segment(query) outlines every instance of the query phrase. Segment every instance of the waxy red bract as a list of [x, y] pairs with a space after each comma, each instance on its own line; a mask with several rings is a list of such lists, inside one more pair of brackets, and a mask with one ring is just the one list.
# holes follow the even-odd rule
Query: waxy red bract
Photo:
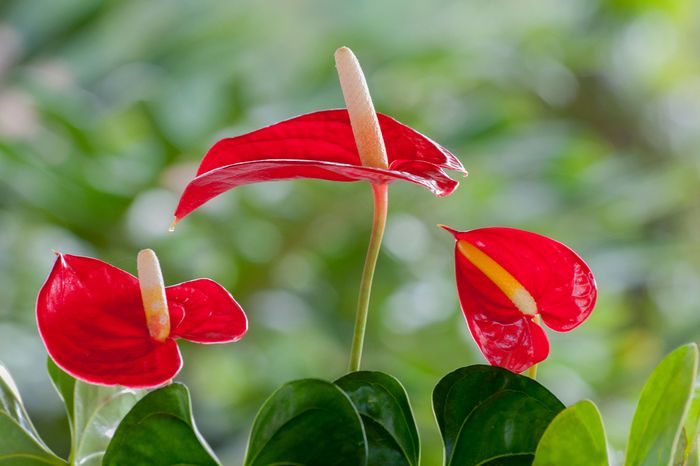
[[39, 331], [49, 354], [56, 364], [74, 377], [92, 383], [108, 385], [121, 385], [136, 388], [154, 387], [169, 382], [179, 371], [182, 364], [180, 353], [175, 340], [179, 338], [201, 343], [219, 343], [235, 341], [243, 337], [248, 327], [245, 313], [229, 293], [217, 283], [207, 279], [198, 279], [165, 288], [171, 324], [170, 334], [163, 343], [150, 338], [137, 277], [101, 261], [92, 258], [59, 254], [46, 282], [40, 291], [37, 303], [37, 319]]
[[[491, 364], [501, 366], [518, 373], [545, 359], [549, 353], [549, 343], [543, 328], [534, 320], [535, 315], [524, 313], [503, 289], [516, 290], [519, 299], [536, 306], [536, 313], [549, 328], [562, 332], [569, 331], [583, 322], [593, 310], [598, 295], [592, 271], [575, 252], [563, 244], [541, 235], [512, 228], [485, 228], [461, 232], [444, 227], [457, 238], [456, 255], [456, 277], [460, 303], [471, 332], [483, 354]], [[499, 265], [494, 265], [480, 255], [480, 260], [469, 260], [459, 246], [461, 240], [479, 250]], [[488, 268], [496, 282], [483, 271]]]
[[444, 148], [423, 135], [385, 115], [377, 114], [386, 148], [389, 167], [385, 169], [362, 166], [346, 109], [336, 109], [316, 112], [296, 117], [237, 137], [224, 139], [216, 143], [202, 160], [196, 176], [186, 187], [175, 213], [176, 220], [180, 220], [212, 198], [230, 189], [250, 183], [297, 178], [310, 178], [337, 181], [367, 180], [379, 183], [387, 183], [397, 180], [409, 181], [425, 187], [438, 196], [448, 196], [459, 184], [444, 173], [444, 168], [467, 173], [457, 158]]

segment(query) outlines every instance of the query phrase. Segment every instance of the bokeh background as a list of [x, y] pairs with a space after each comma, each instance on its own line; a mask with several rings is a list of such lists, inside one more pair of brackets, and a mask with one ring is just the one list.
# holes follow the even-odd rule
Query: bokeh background
[[227, 466], [241, 463], [253, 416], [265, 398], [283, 382], [302, 377], [337, 378], [346, 369], [358, 283], [371, 221], [371, 191], [366, 184], [301, 181], [247, 186], [225, 194], [181, 223], [175, 233], [166, 232], [178, 197], [208, 147], [221, 137], [235, 135], [305, 112], [343, 106], [331, 55], [337, 46], [350, 45], [361, 60], [378, 109], [423, 132], [455, 152], [471, 173], [452, 197], [441, 199], [414, 185], [392, 185], [387, 235], [378, 266], [363, 367], [391, 372], [404, 383], [415, 407], [423, 443], [423, 465], [439, 465], [442, 449], [430, 402], [432, 386], [449, 370], [483, 361], [469, 335], [457, 302], [453, 273], [453, 239], [434, 225], [439, 222], [463, 229], [505, 224], [549, 235], [574, 247], [592, 266], [601, 288], [598, 308], [585, 324], [567, 335], [552, 334], [552, 355], [540, 368], [540, 379], [568, 404], [585, 396], [600, 404], [613, 449], [619, 458], [642, 381], [664, 354], [679, 344], [698, 340], [700, 327], [700, 4], [695, 0], [617, 0], [373, 1], [331, 2], [296, 0], [270, 2], [177, 0], [5, 0], [0, 3], [0, 357], [16, 378], [30, 412], [49, 444], [62, 454], [69, 448], [65, 416], [44, 372], [45, 354], [34, 321], [34, 299], [54, 260], [52, 250], [97, 257], [134, 272], [136, 251], [147, 246], [158, 251], [168, 284], [206, 275], [226, 285], [248, 312], [251, 330], [239, 344], [204, 347], [184, 344], [186, 365], [180, 377], [193, 391], [197, 424]]

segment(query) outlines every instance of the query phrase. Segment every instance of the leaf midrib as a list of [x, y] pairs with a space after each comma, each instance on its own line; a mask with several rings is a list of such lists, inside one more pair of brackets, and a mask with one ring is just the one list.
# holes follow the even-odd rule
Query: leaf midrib
[[[397, 399], [390, 390], [385, 389], [383, 385], [371, 382], [371, 386], [378, 386], [384, 390], [388, 394], [398, 407], [405, 425], [409, 427], [408, 431], [412, 430], [400, 402]], [[405, 458], [409, 459], [409, 455], [399, 440], [390, 429], [376, 418], [368, 415], [365, 415], [384, 428], [385, 431], [389, 433], [390, 436], [399, 447]], [[418, 451], [412, 433], [409, 434], [410, 439], [415, 451]], [[409, 460], [410, 465], [411, 464], [417, 465], [417, 463], [413, 463], [413, 461]], [[418, 456], [417, 460], [419, 463], [420, 459]]]

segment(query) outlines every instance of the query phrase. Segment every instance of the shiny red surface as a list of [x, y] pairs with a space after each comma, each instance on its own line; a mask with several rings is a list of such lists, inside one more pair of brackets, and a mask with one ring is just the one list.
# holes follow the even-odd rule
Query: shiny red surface
[[175, 340], [181, 338], [202, 343], [218, 343], [238, 340], [246, 333], [247, 323], [244, 312], [227, 291], [215, 282], [205, 279], [195, 280], [166, 288], [171, 325], [171, 334], [163, 343], [151, 339], [148, 331], [137, 278], [124, 271], [96, 259], [70, 255], [58, 255], [53, 268], [39, 294], [36, 311], [39, 331], [49, 354], [59, 367], [75, 377], [88, 382], [107, 385], [120, 385], [137, 388], [152, 387], [166, 383], [178, 373], [183, 363]]
[[[497, 262], [520, 282], [535, 300], [538, 312], [544, 324], [554, 330], [562, 332], [569, 331], [583, 322], [593, 310], [598, 295], [593, 274], [585, 262], [573, 251], [563, 244], [541, 235], [517, 229], [499, 227], [478, 229], [464, 232], [451, 231], [457, 240], [465, 240], [481, 250]], [[514, 372], [521, 372], [546, 358], [549, 353], [549, 343], [543, 328], [533, 321], [533, 316], [523, 314], [501, 290], [456, 249], [456, 277], [460, 303], [472, 334], [483, 354], [491, 364], [504, 367]]]
[[397, 180], [405, 180], [425, 187], [438, 196], [448, 196], [459, 184], [444, 173], [444, 168], [467, 173], [457, 158], [444, 148], [423, 135], [385, 115], [377, 114], [385, 143], [389, 169], [366, 167], [361, 165], [348, 115], [344, 108], [317, 112], [300, 116], [236, 137], [221, 140], [212, 147], [201, 162], [196, 178], [187, 185], [175, 213], [176, 219], [181, 219], [215, 196], [238, 186], [258, 182], [302, 178], [310, 178], [337, 181], [350, 181], [365, 180], [388, 183]]

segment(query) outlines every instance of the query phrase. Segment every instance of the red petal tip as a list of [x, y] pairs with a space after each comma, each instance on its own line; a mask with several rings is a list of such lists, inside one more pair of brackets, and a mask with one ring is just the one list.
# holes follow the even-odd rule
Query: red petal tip
[[446, 231], [450, 233], [454, 236], [455, 236], [460, 232], [456, 230], [443, 224], [437, 224], [437, 227], [441, 228]]
[[176, 228], [176, 226], [180, 219], [176, 216], [175, 217], [174, 215], [173, 220], [168, 229], [169, 232], [174, 232]]

